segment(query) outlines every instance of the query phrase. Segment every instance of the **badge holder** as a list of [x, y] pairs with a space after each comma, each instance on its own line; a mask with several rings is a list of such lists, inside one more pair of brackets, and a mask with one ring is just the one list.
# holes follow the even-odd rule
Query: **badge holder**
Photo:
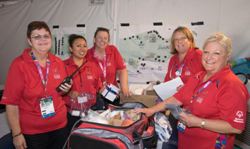
[[[172, 104], [168, 104], [167, 103], [166, 108], [170, 110], [173, 116], [178, 120], [179, 118], [179, 114], [182, 112], [190, 113], [188, 111], [184, 111], [179, 105]], [[186, 127], [187, 126], [183, 123], [179, 121], [177, 125], [177, 129], [178, 131], [183, 133], [185, 131]]]
[[83, 94], [79, 94], [81, 95], [77, 97], [78, 98], [74, 100], [76, 107], [72, 107], [71, 105], [71, 115], [74, 116], [78, 116], [82, 117], [86, 116], [86, 114], [88, 110], [87, 106], [88, 107], [87, 105], [86, 105], [90, 99], [94, 99], [95, 97], [94, 95], [86, 93], [81, 93]]
[[41, 114], [43, 118], [47, 118], [51, 117], [55, 115], [55, 111], [52, 98], [50, 95], [49, 97], [45, 97], [40, 99], [40, 106]]
[[105, 88], [102, 92], [101, 95], [106, 99], [112, 102], [114, 102], [116, 98], [117, 100], [119, 93], [120, 89], [114, 85], [112, 84], [108, 84], [108, 86], [107, 84]]
[[185, 131], [186, 127], [187, 126], [183, 123], [179, 121], [177, 125], [177, 130], [182, 133]]

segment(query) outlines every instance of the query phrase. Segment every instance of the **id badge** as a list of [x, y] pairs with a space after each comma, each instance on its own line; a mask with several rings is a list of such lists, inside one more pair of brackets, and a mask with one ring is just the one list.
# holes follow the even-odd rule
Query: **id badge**
[[86, 103], [88, 101], [87, 96], [79, 96], [78, 95], [77, 100], [79, 104]]
[[41, 98], [40, 101], [40, 108], [42, 117], [45, 118], [51, 117], [55, 115], [55, 111], [52, 98], [50, 95], [49, 97]]
[[181, 76], [181, 73], [178, 69], [175, 73], [175, 74], [177, 77]]
[[80, 111], [78, 110], [72, 110], [71, 113], [72, 116], [80, 116]]
[[177, 127], [177, 129], [178, 131], [183, 133], [185, 131], [186, 127], [187, 126], [182, 123], [183, 122], [178, 122]]

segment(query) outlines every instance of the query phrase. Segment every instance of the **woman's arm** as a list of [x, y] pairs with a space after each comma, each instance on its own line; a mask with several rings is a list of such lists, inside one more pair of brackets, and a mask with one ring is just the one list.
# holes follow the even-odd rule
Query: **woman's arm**
[[18, 106], [14, 105], [6, 105], [6, 111], [8, 123], [10, 128], [12, 132], [13, 139], [13, 143], [16, 149], [22, 149], [27, 148], [26, 142], [21, 130], [19, 120], [19, 111]]
[[183, 104], [174, 97], [172, 96], [168, 98], [164, 100], [164, 101], [157, 104], [152, 107], [148, 108], [137, 109], [134, 111], [138, 112], [145, 113], [148, 117], [152, 115], [157, 112], [162, 111], [166, 109], [166, 105], [169, 104], [182, 105], [180, 104]]
[[180, 120], [189, 127], [198, 127], [212, 131], [220, 133], [224, 133], [228, 134], [232, 133], [236, 134], [240, 134], [242, 131], [233, 127], [226, 121], [222, 120], [204, 119], [191, 114], [181, 113], [180, 116]]
[[130, 95], [128, 85], [128, 75], [126, 67], [125, 69], [119, 70], [118, 71], [119, 78], [120, 82], [121, 90], [124, 95], [125, 96], [129, 96]]

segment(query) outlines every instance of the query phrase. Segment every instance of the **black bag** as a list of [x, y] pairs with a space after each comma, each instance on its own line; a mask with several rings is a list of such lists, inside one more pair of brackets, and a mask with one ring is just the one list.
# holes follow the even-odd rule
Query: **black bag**
[[104, 97], [99, 93], [98, 93], [96, 97], [96, 104], [90, 108], [93, 110], [103, 110], [107, 109], [109, 105], [113, 105], [118, 106], [122, 105], [120, 103], [120, 98], [119, 96], [112, 102]]

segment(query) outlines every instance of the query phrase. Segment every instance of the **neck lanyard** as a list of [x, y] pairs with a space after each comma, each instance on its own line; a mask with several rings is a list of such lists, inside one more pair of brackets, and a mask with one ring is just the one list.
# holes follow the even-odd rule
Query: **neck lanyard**
[[193, 97], [196, 98], [198, 95], [199, 94], [207, 88], [212, 82], [210, 79], [209, 81], [208, 81], [197, 90]]
[[106, 80], [107, 71], [106, 73], [107, 69], [107, 64], [106, 53], [104, 56], [103, 63], [102, 61], [98, 59], [98, 63], [103, 73], [104, 80]]
[[[183, 68], [185, 64], [183, 62], [178, 69], [177, 64], [173, 66], [172, 67], [170, 73], [170, 78], [180, 77], [182, 73]], [[173, 68], [175, 67], [177, 69], [174, 74], [176, 75], [174, 76], [172, 76]]]
[[46, 93], [48, 78], [48, 77], [50, 65], [50, 62], [47, 58], [46, 63], [46, 72], [45, 79], [42, 72], [42, 69], [40, 65], [38, 60], [36, 58], [33, 52], [31, 52], [31, 56], [37, 68], [38, 72], [40, 76], [40, 78], [44, 87]]

